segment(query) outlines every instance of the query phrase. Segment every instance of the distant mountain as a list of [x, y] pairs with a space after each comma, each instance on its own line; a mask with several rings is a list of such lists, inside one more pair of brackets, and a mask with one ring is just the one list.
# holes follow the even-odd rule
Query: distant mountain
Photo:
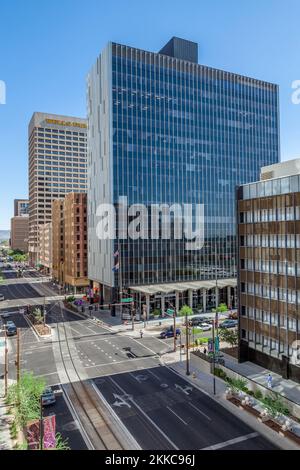
[[0, 240], [9, 240], [10, 236], [10, 231], [8, 230], [0, 230]]

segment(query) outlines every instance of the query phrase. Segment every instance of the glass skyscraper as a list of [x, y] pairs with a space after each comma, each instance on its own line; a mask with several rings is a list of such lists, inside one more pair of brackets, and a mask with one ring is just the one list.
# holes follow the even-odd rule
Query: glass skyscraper
[[[279, 162], [279, 110], [277, 85], [197, 64], [198, 49], [196, 43], [173, 37], [158, 54], [110, 42], [97, 60], [88, 77], [88, 110], [89, 132], [88, 176], [89, 278], [105, 286], [114, 287], [121, 283], [124, 287], [205, 280], [236, 277], [236, 247], [235, 194], [237, 185], [258, 180], [260, 167]], [[128, 204], [139, 203], [149, 206], [154, 203], [169, 204], [179, 203], [204, 204], [205, 226], [205, 245], [200, 251], [187, 251], [183, 240], [99, 240], [96, 233], [98, 205], [102, 203], [118, 203], [119, 196], [127, 196]], [[113, 254], [119, 249], [120, 267], [117, 272], [112, 271], [115, 261]]]

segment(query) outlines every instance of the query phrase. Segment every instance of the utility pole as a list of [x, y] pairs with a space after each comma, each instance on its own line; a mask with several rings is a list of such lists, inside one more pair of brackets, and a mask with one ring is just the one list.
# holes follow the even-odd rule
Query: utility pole
[[43, 412], [42, 395], [40, 398], [40, 450], [43, 450]]
[[8, 351], [7, 342], [7, 338], [6, 327], [5, 330], [5, 374], [4, 372], [5, 380], [5, 397], [7, 396], [8, 382]]
[[189, 360], [189, 329], [188, 316], [186, 313], [186, 375], [190, 375]]
[[131, 302], [131, 312], [132, 326], [132, 330], [133, 332], [135, 328], [134, 327], [134, 321], [135, 317], [134, 312], [135, 308], [134, 310], [134, 302], [135, 301]]
[[213, 322], [212, 338], [213, 346], [213, 360], [212, 365], [213, 383], [213, 394], [216, 395], [216, 385], [215, 368], [215, 319]]
[[176, 342], [176, 338], [177, 340], [176, 335], [176, 310], [174, 310], [173, 317], [173, 321], [174, 337], [174, 352], [176, 352], [176, 346], [177, 348]]
[[21, 329], [17, 328], [17, 356], [16, 360], [17, 372], [17, 383], [19, 383], [20, 379], [20, 330]]
[[145, 329], [146, 327], [147, 311], [147, 305], [145, 304], [144, 303], [142, 307], [143, 311], [144, 327]]
[[173, 311], [173, 325], [174, 339], [173, 337], [174, 342], [174, 346], [173, 347], [175, 353], [177, 348], [176, 339], [177, 341], [176, 334], [176, 307], [169, 301], [167, 301], [169, 306]]

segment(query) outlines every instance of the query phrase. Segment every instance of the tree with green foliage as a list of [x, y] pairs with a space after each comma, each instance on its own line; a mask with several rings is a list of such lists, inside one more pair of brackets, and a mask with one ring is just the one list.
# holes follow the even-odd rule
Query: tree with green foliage
[[219, 329], [219, 339], [229, 344], [233, 347], [237, 346], [238, 344], [238, 334], [237, 330], [228, 329], [226, 328], [221, 328], [223, 329]]
[[186, 305], [183, 305], [181, 309], [179, 311], [179, 316], [188, 316], [193, 315], [193, 311], [192, 308]]
[[15, 383], [10, 386], [8, 390], [7, 403], [10, 405], [14, 405], [13, 412], [15, 415], [17, 425], [22, 428], [31, 420], [38, 419], [40, 411], [40, 398], [45, 388], [45, 379], [34, 377], [31, 372], [25, 372], [21, 375], [19, 383]]

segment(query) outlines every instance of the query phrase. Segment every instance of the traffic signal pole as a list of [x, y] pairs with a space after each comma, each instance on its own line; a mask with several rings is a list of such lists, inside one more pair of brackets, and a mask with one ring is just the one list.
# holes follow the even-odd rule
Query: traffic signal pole
[[5, 384], [4, 383], [5, 388], [4, 389], [5, 393], [5, 397], [7, 396], [8, 384], [8, 354], [7, 339], [6, 328], [5, 330], [5, 370], [4, 374]]
[[189, 358], [189, 330], [188, 317], [186, 313], [186, 375], [190, 376]]

